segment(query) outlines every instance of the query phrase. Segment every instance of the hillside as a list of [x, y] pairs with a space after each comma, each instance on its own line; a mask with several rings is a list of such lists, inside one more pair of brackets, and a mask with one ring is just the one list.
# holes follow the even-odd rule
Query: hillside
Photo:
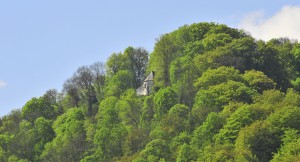
[[[13, 111], [0, 119], [0, 161], [19, 162], [37, 161], [42, 162], [71, 162], [114, 161], [135, 162], [176, 161], [180, 162], [201, 161], [300, 161], [300, 43], [286, 38], [273, 39], [267, 42], [256, 40], [244, 31], [231, 28], [225, 25], [213, 23], [196, 23], [189, 25], [185, 25], [170, 33], [161, 35], [157, 40], [153, 50], [150, 54], [143, 48], [127, 47], [124, 52], [113, 53], [105, 63], [97, 62], [91, 65], [79, 67], [64, 83], [62, 93], [55, 90], [50, 90], [40, 97], [34, 97], [25, 104], [22, 109]], [[149, 95], [136, 95], [136, 89], [143, 85], [144, 78], [153, 71], [154, 85], [147, 86]]]

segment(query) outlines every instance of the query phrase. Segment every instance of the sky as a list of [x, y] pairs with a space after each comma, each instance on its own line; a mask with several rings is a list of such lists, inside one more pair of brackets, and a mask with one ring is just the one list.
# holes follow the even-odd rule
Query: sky
[[127, 46], [142, 47], [152, 52], [156, 40], [161, 35], [172, 31], [183, 25], [201, 22], [214, 22], [227, 25], [234, 28], [244, 29], [257, 39], [262, 39], [266, 41], [272, 38], [287, 37], [300, 40], [300, 0], [294, 0], [185, 0], [153, 0], [149, 1], [137, 0], [89, 0], [85, 1], [73, 0], [45, 0], [41, 1], [31, 0], [0, 0], [0, 116], [6, 115], [13, 109], [21, 108], [30, 98], [42, 96], [48, 89], [56, 89], [60, 92], [63, 84], [67, 78], [71, 77], [78, 67], [91, 64], [98, 61], [105, 62], [112, 53], [123, 51]]

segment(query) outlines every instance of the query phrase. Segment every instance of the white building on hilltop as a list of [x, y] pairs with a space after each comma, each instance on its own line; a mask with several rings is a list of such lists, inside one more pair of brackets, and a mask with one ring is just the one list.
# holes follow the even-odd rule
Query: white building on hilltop
[[137, 90], [136, 88], [136, 92], [138, 96], [142, 96], [149, 95], [151, 93], [154, 83], [154, 73], [152, 70], [151, 73], [147, 76], [142, 85], [143, 86], [140, 86]]

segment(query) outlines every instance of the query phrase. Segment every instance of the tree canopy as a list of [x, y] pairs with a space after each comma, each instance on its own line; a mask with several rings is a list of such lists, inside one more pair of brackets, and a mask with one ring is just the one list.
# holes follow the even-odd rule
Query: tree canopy
[[[292, 161], [300, 161], [300, 42], [286, 38], [278, 38], [268, 41], [256, 40], [242, 30], [231, 28], [222, 24], [204, 22], [183, 26], [172, 32], [163, 34], [156, 40], [153, 51], [149, 52], [142, 47], [128, 47], [122, 52], [114, 53], [104, 62], [97, 61], [93, 64], [79, 67], [65, 82], [61, 92], [51, 89], [41, 96], [32, 98], [24, 104], [22, 108], [0, 118], [0, 161], [28, 162], [35, 161], [39, 162], [74, 161], [86, 162], [95, 161], [122, 161], [126, 162], [169, 161]], [[143, 96], [136, 95], [136, 89], [144, 85], [144, 79], [152, 71], [154, 75], [154, 82], [149, 95]]]

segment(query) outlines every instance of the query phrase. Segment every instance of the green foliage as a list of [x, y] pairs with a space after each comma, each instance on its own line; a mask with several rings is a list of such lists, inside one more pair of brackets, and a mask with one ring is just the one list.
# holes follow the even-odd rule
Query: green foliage
[[170, 154], [168, 146], [165, 140], [159, 139], [155, 139], [148, 143], [145, 147], [146, 148], [142, 150], [140, 154], [140, 158], [145, 160], [156, 159], [157, 159], [158, 162], [158, 159], [168, 159]]
[[299, 158], [300, 150], [300, 139], [299, 132], [298, 130], [290, 129], [286, 131], [285, 132], [282, 139], [283, 143], [283, 145], [277, 153], [276, 153], [271, 161], [273, 162], [284, 161], [298, 161], [300, 157]]
[[121, 95], [121, 100], [119, 101], [118, 102], [116, 106], [119, 111], [119, 115], [121, 119], [127, 126], [137, 128], [140, 126], [140, 120], [141, 112], [142, 102], [137, 98], [134, 90], [132, 89], [130, 89], [126, 91], [122, 97]]
[[34, 160], [35, 153], [34, 146], [36, 142], [35, 137], [35, 133], [33, 127], [31, 123], [25, 120], [19, 124], [20, 129], [18, 133], [14, 136], [12, 142], [11, 140], [10, 145], [8, 149], [9, 150], [14, 153], [14, 155], [21, 159], [28, 159], [32, 161]]
[[195, 102], [196, 102], [194, 106], [196, 108], [208, 108], [212, 109], [221, 110], [222, 107], [226, 105], [231, 101], [241, 102], [250, 103], [252, 102], [252, 97], [256, 92], [248, 87], [244, 84], [243, 83], [230, 80], [230, 81], [213, 86], [208, 87], [208, 89], [203, 90], [199, 90], [195, 98]]
[[34, 122], [36, 118], [40, 117], [41, 116], [46, 118], [51, 119], [55, 116], [55, 113], [54, 108], [50, 104], [45, 101], [45, 98], [41, 97], [39, 98], [33, 98], [25, 104], [25, 105], [22, 109], [22, 117], [27, 120], [31, 122]]
[[125, 70], [120, 70], [114, 75], [113, 76], [109, 81], [107, 86], [106, 95], [109, 96], [113, 96], [120, 97], [122, 94], [123, 93], [130, 88], [133, 88], [133, 76], [129, 71]]
[[244, 81], [240, 74], [239, 75], [239, 71], [234, 69], [233, 67], [227, 67], [223, 66], [216, 69], [209, 69], [203, 73], [201, 77], [196, 80], [195, 87], [196, 87], [200, 89], [207, 89], [211, 86], [214, 86], [219, 84], [224, 83], [231, 80], [234, 81], [238, 82], [242, 82]]
[[217, 145], [213, 146], [207, 146], [202, 150], [200, 152], [198, 156], [198, 160], [196, 161], [211, 161], [215, 162], [220, 161], [233, 161], [235, 157], [235, 153], [233, 150], [233, 146], [231, 145]]
[[268, 105], [272, 105], [277, 104], [282, 102], [284, 98], [284, 93], [281, 92], [277, 90], [268, 90], [264, 91], [262, 95], [256, 96], [254, 98], [254, 102], [257, 103], [264, 105], [265, 108]]
[[8, 162], [17, 162], [19, 160], [17, 156], [13, 155], [12, 155], [8, 158]]
[[124, 154], [128, 155], [132, 155], [136, 153], [137, 152], [141, 151], [145, 146], [147, 144], [148, 140], [147, 134], [141, 129], [134, 129], [130, 131], [126, 137], [125, 140], [124, 144], [123, 149]]
[[58, 117], [56, 121], [54, 122], [53, 127], [56, 135], [54, 139], [50, 142], [45, 145], [45, 148], [41, 156], [42, 161], [79, 161], [83, 156], [86, 146], [86, 133], [84, 127], [83, 128], [84, 122], [84, 116], [83, 112], [78, 109], [72, 108], [74, 109], [69, 109], [66, 113]]
[[127, 131], [125, 126], [121, 123], [121, 120], [119, 114], [119, 110], [116, 106], [117, 102], [117, 98], [113, 97], [109, 97], [102, 101], [100, 105], [99, 112], [99, 119], [97, 129], [95, 133], [94, 140], [93, 139], [94, 143], [96, 149], [94, 155], [93, 153], [94, 158], [98, 160], [99, 161], [108, 160], [112, 160], [113, 157], [118, 157], [122, 155], [122, 149], [125, 138], [126, 134], [127, 136]]
[[112, 77], [122, 70], [127, 70], [132, 76], [132, 83], [134, 88], [135, 88], [139, 87], [144, 77], [146, 71], [146, 67], [148, 63], [148, 52], [143, 48], [134, 48], [130, 46], [124, 50], [124, 53], [117, 53], [119, 54], [114, 53], [109, 57], [106, 63], [107, 67], [107, 72], [110, 77]]
[[297, 60], [298, 53], [297, 51], [299, 47], [299, 43], [291, 40], [287, 38], [280, 38], [276, 39], [272, 39], [266, 44], [278, 52], [278, 56], [280, 59], [284, 69], [283, 69], [287, 74], [289, 78], [291, 78], [295, 79], [298, 73], [293, 73], [298, 70], [299, 65], [297, 65], [299, 62], [298, 58]]
[[261, 93], [266, 90], [273, 89], [275, 88], [276, 84], [276, 83], [272, 81], [273, 80], [267, 77], [267, 76], [263, 74], [263, 72], [252, 70], [250, 71], [246, 71], [244, 75], [243, 74], [244, 79], [248, 82], [250, 86], [256, 90]]
[[285, 107], [278, 110], [270, 115], [267, 120], [274, 128], [275, 129], [279, 130], [278, 131], [287, 129], [288, 128], [292, 128], [297, 130], [300, 129], [300, 111], [299, 107]]
[[13, 110], [7, 115], [2, 117], [0, 121], [1, 121], [0, 124], [1, 122], [0, 126], [0, 130], [1, 134], [4, 133], [9, 133], [14, 134], [18, 132], [19, 130], [19, 124], [23, 119], [21, 115], [22, 111], [20, 110]]
[[115, 106], [118, 101], [118, 99], [117, 98], [112, 96], [113, 97], [108, 97], [100, 103], [100, 104], [97, 116], [101, 121], [109, 123], [116, 123], [120, 122], [119, 120], [115, 120], [113, 119], [118, 119], [118, 114], [117, 110]]
[[246, 37], [239, 39], [235, 39], [231, 42], [223, 46], [218, 47], [214, 50], [205, 52], [201, 55], [197, 55], [194, 59], [198, 69], [202, 72], [203, 72], [210, 68], [212, 69], [215, 68], [222, 66], [234, 67], [236, 69], [240, 70], [241, 72], [252, 69], [254, 65], [251, 64], [253, 64], [252, 57], [255, 53], [256, 44], [255, 43], [253, 39], [253, 38]]
[[34, 148], [36, 156], [36, 160], [39, 160], [39, 158], [43, 151], [46, 143], [50, 142], [55, 136], [55, 133], [53, 129], [52, 128], [52, 121], [50, 120], [48, 120], [42, 117], [40, 117], [36, 119], [34, 123], [35, 127], [35, 138], [37, 142], [36, 143], [34, 146]]
[[155, 113], [158, 118], [162, 117], [162, 115], [167, 113], [171, 107], [178, 103], [177, 96], [175, 92], [169, 87], [161, 89], [155, 94], [155, 95], [153, 99], [154, 100], [155, 108]]
[[277, 88], [280, 88], [285, 91], [290, 85], [288, 79], [287, 73], [285, 70], [284, 66], [281, 61], [279, 57], [279, 52], [275, 50], [273, 46], [268, 45], [263, 42], [258, 42], [257, 45], [257, 52], [258, 54], [254, 57], [256, 64], [257, 68], [254, 69], [261, 71], [274, 81], [276, 82]]
[[184, 131], [189, 131], [190, 126], [189, 119], [189, 109], [187, 106], [179, 104], [175, 104], [169, 111], [167, 115], [166, 113], [161, 120], [161, 128], [168, 138], [173, 137]]
[[227, 143], [231, 143], [235, 142], [236, 139], [240, 130], [244, 127], [251, 124], [252, 123], [257, 120], [264, 119], [266, 118], [267, 114], [264, 109], [261, 109], [261, 108], [254, 105], [248, 106], [249, 105], [245, 105], [240, 107], [226, 120], [226, 124], [224, 126], [215, 137], [216, 139], [216, 143], [222, 143], [220, 144]]
[[223, 122], [222, 120], [217, 113], [214, 112], [210, 113], [203, 124], [197, 128], [196, 129], [193, 133], [193, 137], [190, 143], [200, 149], [212, 143], [213, 143], [213, 138], [215, 134], [217, 134], [222, 127], [223, 126]]
[[95, 135], [94, 142], [94, 143], [97, 147], [95, 154], [96, 159], [101, 160], [99, 161], [106, 160], [110, 160], [114, 157], [118, 157], [122, 155], [123, 140], [124, 141], [125, 140], [125, 136], [127, 133], [126, 129], [124, 126], [120, 124], [116, 124], [112, 126], [106, 127], [101, 124], [100, 125], [101, 127], [97, 130]]
[[[134, 86], [135, 88], [139, 87], [143, 80], [145, 75], [146, 69], [146, 67], [148, 63], [148, 53], [145, 49], [141, 48], [137, 48], [129, 47], [125, 49], [124, 53], [125, 60], [127, 60], [127, 67], [129, 71], [133, 74]], [[123, 62], [124, 60], [124, 59], [122, 60]]]
[[189, 144], [191, 140], [191, 136], [185, 131], [183, 132], [182, 132], [178, 135], [174, 137], [170, 140], [169, 146], [170, 150], [172, 153], [172, 159], [175, 159], [177, 157], [177, 153], [179, 150], [181, 145], [182, 146], [184, 144]]
[[173, 38], [172, 40], [172, 35], [168, 34], [165, 34], [158, 39], [155, 45], [153, 53], [151, 53], [150, 58], [153, 60], [150, 60], [150, 70], [155, 71], [156, 73], [155, 82], [156, 86], [161, 87], [165, 87], [170, 86], [170, 76], [169, 69], [172, 61], [176, 59], [177, 57], [181, 55], [178, 50], [178, 46], [175, 44]]
[[124, 61], [124, 55], [121, 54], [123, 53], [113, 53], [108, 59], [106, 63], [106, 64], [108, 68], [107, 67], [107, 72], [109, 75], [113, 75], [117, 73], [118, 71], [123, 70], [124, 70], [126, 65], [125, 66], [126, 61]]
[[292, 84], [294, 89], [298, 91], [300, 91], [300, 78], [299, 77], [297, 78], [296, 79], [291, 81], [291, 85]]
[[300, 107], [300, 97], [299, 93], [295, 91], [292, 89], [288, 89], [284, 98], [281, 104], [279, 105], [282, 107], [291, 106]]
[[141, 112], [142, 110], [141, 119], [141, 127], [144, 129], [146, 129], [150, 131], [151, 127], [148, 126], [151, 125], [151, 122], [154, 116], [155, 110], [154, 102], [153, 100], [153, 96], [147, 96], [144, 101], [143, 106]]
[[256, 121], [256, 122], [242, 129], [241, 130], [236, 141], [236, 148], [237, 150], [242, 149], [249, 149], [253, 155], [257, 157], [259, 161], [268, 161], [272, 159], [272, 153], [275, 152], [280, 145], [280, 141], [278, 137], [269, 129], [268, 130], [268, 125], [264, 124], [264, 122], [260, 121]]
[[202, 40], [204, 48], [206, 51], [210, 51], [213, 50], [218, 47], [223, 46], [226, 44], [231, 42], [232, 40], [232, 39], [229, 34], [221, 33], [216, 33], [218, 34], [213, 33], [211, 34], [207, 34], [207, 36]]
[[172, 85], [172, 87], [177, 94], [178, 98], [179, 98], [179, 102], [188, 106], [192, 106], [193, 104], [193, 98], [196, 92], [196, 90], [193, 85], [195, 81], [199, 75], [194, 64], [190, 63], [194, 60], [189, 56], [185, 56], [177, 59], [172, 62], [170, 69], [170, 77]]
[[197, 151], [192, 147], [189, 145], [185, 143], [185, 144], [182, 145], [179, 151], [178, 155], [176, 159], [176, 162], [193, 162], [197, 160]]
[[[256, 40], [241, 30], [231, 28], [225, 25], [213, 23], [197, 23], [189, 25], [185, 25], [170, 33], [164, 34], [158, 38], [149, 59], [147, 50], [140, 48], [128, 47], [123, 52], [111, 54], [106, 63], [97, 62], [89, 66], [82, 66], [77, 69], [71, 78], [67, 79], [63, 87], [62, 93], [55, 90], [48, 90], [43, 96], [32, 98], [19, 110], [14, 110], [9, 114], [0, 118], [0, 161], [26, 162], [33, 161], [79, 161], [83, 162], [98, 161], [152, 162], [179, 161], [300, 161], [300, 125], [300, 97], [299, 93], [300, 63], [300, 43], [286, 38], [273, 39], [267, 42]], [[137, 96], [135, 89], [141, 86], [146, 73], [154, 72], [154, 88], [149, 96]]]

